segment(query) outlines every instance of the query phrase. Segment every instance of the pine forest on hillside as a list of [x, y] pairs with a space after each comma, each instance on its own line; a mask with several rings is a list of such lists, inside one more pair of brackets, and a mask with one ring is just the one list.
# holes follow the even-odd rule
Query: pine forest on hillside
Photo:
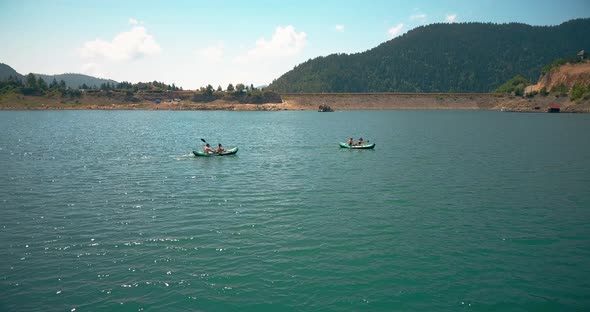
[[574, 55], [581, 50], [590, 48], [590, 19], [577, 19], [555, 26], [532, 26], [518, 23], [504, 24], [481, 23], [435, 24], [419, 27], [365, 52], [353, 54], [335, 54], [306, 61], [275, 80], [268, 88], [281, 93], [330, 92], [489, 92], [495, 89], [516, 75], [521, 75], [531, 81], [536, 81], [543, 67], [556, 59]]

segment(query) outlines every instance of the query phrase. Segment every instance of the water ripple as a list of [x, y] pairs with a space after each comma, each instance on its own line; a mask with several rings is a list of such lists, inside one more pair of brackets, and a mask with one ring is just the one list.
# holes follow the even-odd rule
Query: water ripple
[[[588, 219], [590, 172], [586, 165], [590, 150], [582, 135], [590, 132], [587, 115], [499, 114], [492, 112], [358, 112], [319, 114], [311, 112], [242, 113], [218, 112], [0, 112], [0, 168], [0, 208], [3, 214], [0, 223], [0, 310], [52, 311], [121, 310], [187, 311], [365, 310], [378, 311], [403, 310], [582, 310], [590, 304], [586, 295], [588, 289], [590, 250]], [[241, 148], [235, 157], [194, 158], [190, 151], [201, 146], [200, 137]], [[374, 151], [339, 150], [336, 143], [349, 135], [362, 135], [378, 143]], [[542, 140], [531, 137], [530, 133], [544, 133]]]

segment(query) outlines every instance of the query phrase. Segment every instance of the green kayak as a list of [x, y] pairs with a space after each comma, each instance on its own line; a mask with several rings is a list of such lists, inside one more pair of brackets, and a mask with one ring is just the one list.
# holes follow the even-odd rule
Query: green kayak
[[193, 151], [193, 154], [196, 156], [210, 157], [215, 156], [223, 156], [236, 154], [238, 151], [238, 147], [234, 147], [236, 148], [229, 149], [224, 152], [221, 153], [209, 154], [202, 151]]
[[375, 147], [375, 143], [359, 145], [351, 146], [349, 144], [342, 142], [340, 142], [339, 145], [341, 148], [356, 149], [372, 149]]

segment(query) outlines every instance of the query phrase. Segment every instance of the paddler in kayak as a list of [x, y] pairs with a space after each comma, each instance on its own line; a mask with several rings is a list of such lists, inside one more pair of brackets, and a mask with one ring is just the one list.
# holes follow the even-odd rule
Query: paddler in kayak
[[352, 137], [350, 137], [348, 141], [348, 145], [350, 146], [354, 146], [354, 141]]
[[214, 154], [215, 152], [210, 146], [210, 144], [206, 143], [205, 147], [203, 149], [204, 152], [208, 154]]
[[360, 137], [357, 145], [362, 146], [364, 142], [362, 136], [361, 139]]
[[216, 150], [216, 153], [219, 153], [226, 152], [226, 148], [225, 150], [219, 142], [218, 145], [218, 146]]

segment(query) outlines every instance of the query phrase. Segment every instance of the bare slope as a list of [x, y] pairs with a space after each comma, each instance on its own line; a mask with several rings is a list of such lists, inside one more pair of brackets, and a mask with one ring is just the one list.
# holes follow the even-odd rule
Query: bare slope
[[590, 85], [590, 62], [583, 62], [585, 63], [571, 64], [566, 64], [552, 69], [546, 74], [539, 79], [538, 83], [527, 88], [527, 92], [537, 91], [538, 93], [543, 87], [548, 91], [560, 85], [564, 85], [569, 90], [576, 84]]

